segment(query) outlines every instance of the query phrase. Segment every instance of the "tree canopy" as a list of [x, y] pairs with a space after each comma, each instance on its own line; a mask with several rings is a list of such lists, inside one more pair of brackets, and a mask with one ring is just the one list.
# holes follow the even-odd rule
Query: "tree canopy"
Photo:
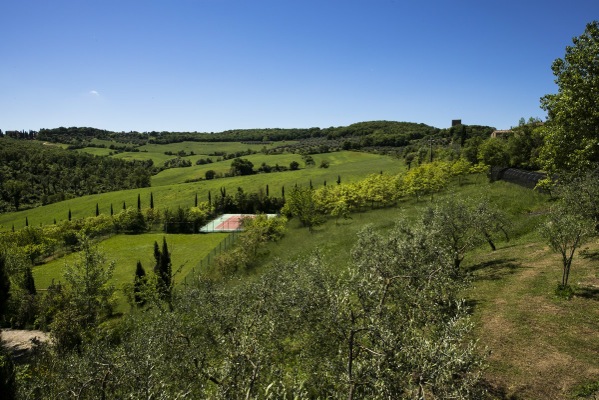
[[558, 93], [545, 95], [541, 100], [541, 107], [548, 112], [548, 121], [543, 131], [545, 143], [542, 149], [541, 158], [544, 166], [548, 171], [586, 169], [599, 162], [599, 21], [594, 21], [586, 25], [585, 31], [581, 36], [573, 38], [573, 45], [566, 47], [566, 52], [564, 58], [557, 58], [552, 65], [553, 73], [556, 77], [555, 81], [558, 86]]

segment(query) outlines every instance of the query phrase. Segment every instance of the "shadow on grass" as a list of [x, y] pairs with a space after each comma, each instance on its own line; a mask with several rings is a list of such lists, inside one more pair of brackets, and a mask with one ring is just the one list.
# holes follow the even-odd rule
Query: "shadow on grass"
[[583, 249], [585, 250], [581, 250], [580, 253], [579, 253], [582, 258], [587, 259], [594, 261], [599, 261], [599, 250], [593, 251], [587, 250], [589, 249]]
[[499, 280], [506, 276], [511, 275], [517, 272], [517, 270], [522, 269], [521, 264], [515, 262], [515, 259], [498, 259], [484, 262], [467, 267], [467, 272], [472, 273], [475, 280]]
[[599, 288], [595, 287], [585, 286], [587, 287], [581, 287], [577, 288], [573, 296], [580, 297], [592, 300], [599, 301]]
[[486, 380], [483, 380], [482, 385], [487, 393], [487, 398], [495, 400], [517, 400], [521, 399], [521, 395], [517, 392], [512, 394], [508, 394], [507, 389], [502, 386], [498, 386]]

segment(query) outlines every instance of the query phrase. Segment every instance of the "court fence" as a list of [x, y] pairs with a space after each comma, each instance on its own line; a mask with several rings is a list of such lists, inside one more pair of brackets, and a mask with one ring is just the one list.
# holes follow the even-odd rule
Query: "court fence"
[[201, 271], [205, 271], [214, 261], [215, 257], [216, 257], [233, 246], [239, 238], [240, 231], [232, 231], [224, 238], [202, 259], [188, 272], [181, 283], [187, 286], [188, 278], [191, 280], [196, 277]]

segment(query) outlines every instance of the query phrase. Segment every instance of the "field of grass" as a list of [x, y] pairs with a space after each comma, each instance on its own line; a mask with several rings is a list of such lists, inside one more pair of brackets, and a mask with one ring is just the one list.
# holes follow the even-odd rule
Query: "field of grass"
[[[325, 180], [328, 184], [335, 184], [338, 176], [345, 182], [355, 181], [363, 178], [372, 173], [384, 172], [394, 174], [405, 169], [403, 162], [392, 157], [356, 152], [340, 152], [315, 155], [313, 156], [317, 166], [294, 171], [242, 176], [189, 183], [179, 183], [186, 175], [191, 176], [194, 167], [182, 168], [183, 174], [172, 179], [177, 183], [167, 184], [168, 179], [162, 180], [163, 185], [87, 196], [68, 200], [28, 210], [2, 214], [0, 216], [0, 231], [11, 229], [14, 223], [15, 229], [24, 228], [26, 216], [31, 226], [52, 224], [54, 220], [58, 221], [67, 219], [69, 208], [73, 218], [82, 218], [95, 215], [96, 202], [99, 206], [100, 213], [109, 214], [111, 203], [115, 213], [119, 212], [123, 205], [136, 207], [138, 193], [141, 197], [142, 207], [149, 207], [150, 193], [153, 193], [155, 208], [171, 208], [192, 206], [197, 193], [199, 201], [207, 201], [209, 190], [214, 197], [223, 186], [229, 193], [233, 193], [240, 187], [247, 192], [256, 192], [268, 185], [271, 196], [280, 196], [283, 185], [289, 190], [295, 184], [307, 186], [311, 179], [315, 187], [323, 185]], [[275, 160], [278, 156], [255, 155], [257, 161], [262, 159], [272, 165], [267, 156]], [[323, 158], [330, 161], [330, 168], [317, 168]], [[157, 177], [158, 183], [163, 178]]]
[[474, 306], [474, 319], [480, 344], [490, 351], [485, 378], [498, 398], [511, 399], [568, 399], [576, 389], [593, 382], [599, 383], [599, 273], [596, 266], [599, 255], [599, 243], [596, 239], [588, 245], [589, 256], [584, 258], [579, 255], [574, 260], [570, 282], [576, 290], [572, 300], [559, 299], [555, 294], [555, 288], [561, 280], [561, 260], [544, 242], [534, 235], [529, 235], [526, 242], [503, 246], [493, 253], [480, 253], [467, 262], [467, 268], [475, 274], [474, 286], [468, 294]]
[[[186, 156], [194, 165], [197, 160], [201, 158], [207, 158], [211, 153], [220, 152], [233, 153], [246, 150], [259, 151], [265, 148], [269, 149], [274, 147], [287, 145], [294, 142], [289, 141], [285, 142], [274, 142], [270, 144], [244, 144], [240, 142], [185, 142], [165, 144], [149, 144], [138, 147], [139, 152], [123, 152], [115, 154], [111, 157], [128, 160], [145, 160], [152, 159], [155, 165], [161, 165], [166, 161], [176, 157], [176, 155], [166, 155], [165, 152], [171, 152], [175, 154], [182, 150], [187, 154], [194, 153], [194, 156]], [[104, 140], [94, 139], [92, 142], [96, 144], [104, 144], [107, 148], [100, 148], [90, 147], [77, 150], [79, 151], [102, 156], [109, 155], [115, 151], [108, 148], [111, 144], [117, 148], [123, 146], [123, 144]], [[218, 156], [210, 156], [215, 162]]]
[[[146, 272], [152, 271], [155, 261], [153, 257], [153, 245], [156, 240], [161, 247], [164, 236], [166, 239], [171, 257], [175, 282], [180, 283], [201, 262], [228, 234], [220, 233], [192, 235], [174, 234], [150, 234], [138, 235], [118, 235], [101, 242], [98, 246], [100, 251], [104, 254], [107, 262], [114, 261], [115, 267], [113, 278], [113, 283], [117, 289], [121, 289], [124, 283], [129, 283], [133, 281], [137, 261], [140, 260]], [[65, 264], [72, 264], [77, 258], [77, 254], [73, 253], [34, 268], [33, 273], [37, 289], [46, 289], [52, 282], [62, 280]], [[126, 311], [127, 305], [122, 291], [118, 290], [118, 311]]]

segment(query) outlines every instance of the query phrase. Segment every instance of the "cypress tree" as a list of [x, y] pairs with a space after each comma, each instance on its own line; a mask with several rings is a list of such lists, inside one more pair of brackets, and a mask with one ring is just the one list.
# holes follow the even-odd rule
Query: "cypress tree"
[[212, 205], [211, 193], [209, 190], [208, 195], [208, 201], [209, 205]]
[[146, 280], [146, 273], [140, 261], [138, 259], [135, 273], [134, 284], [134, 300], [136, 305], [141, 306], [145, 305], [145, 300], [142, 293]]
[[266, 195], [268, 198], [269, 194], [269, 186], [267, 183], [266, 188]]
[[126, 210], [126, 203], [127, 202], [123, 201], [123, 210]]
[[198, 197], [196, 192], [195, 196], [195, 200], [194, 205], [196, 207], [198, 207]]
[[17, 392], [16, 375], [14, 363], [12, 359], [12, 355], [9, 352], [6, 347], [2, 345], [0, 348], [0, 369], [0, 393], [2, 393], [2, 398], [8, 400], [12, 400], [17, 398]]
[[68, 214], [68, 221], [71, 221], [72, 217], [71, 209], [69, 207]]
[[97, 202], [96, 204], [96, 208], [95, 215], [96, 217], [99, 216], [99, 206]]
[[170, 293], [172, 286], [172, 265], [165, 236], [163, 238], [162, 252], [157, 242], [154, 243], [154, 256], [156, 263], [154, 270], [158, 278], [157, 287], [157, 291], [166, 299], [170, 299]]
[[338, 186], [341, 182], [341, 179], [340, 175], [338, 175], [337, 182]]
[[56, 218], [53, 219], [54, 225], [58, 224], [57, 223]]
[[285, 196], [285, 189], [283, 185], [281, 189], [282, 193], [282, 197], [284, 200]]
[[140, 195], [138, 192], [137, 205], [138, 210], [141, 210], [141, 200]]
[[150, 198], [150, 208], [153, 209], [154, 207], [154, 203], [153, 194], [151, 191]]
[[12, 225], [12, 232], [15, 232], [14, 223]]
[[312, 180], [310, 178], [310, 184], [309, 182], [310, 189], [314, 189], [313, 188]]
[[324, 180], [324, 187], [328, 186], [327, 185], [326, 180]]
[[114, 213], [113, 208], [113, 206], [111, 202], [110, 209], [110, 213], [111, 217], [112, 217]]
[[32, 295], [36, 295], [37, 293], [34, 280], [32, 273], [31, 267], [26, 267], [24, 270], [23, 283], [24, 289], [26, 289], [28, 293]]
[[25, 226], [28, 227], [29, 226], [28, 217], [26, 216]]
[[0, 253], [0, 319], [3, 317], [6, 306], [10, 296], [10, 282], [8, 274], [6, 270], [6, 258], [4, 253]]

